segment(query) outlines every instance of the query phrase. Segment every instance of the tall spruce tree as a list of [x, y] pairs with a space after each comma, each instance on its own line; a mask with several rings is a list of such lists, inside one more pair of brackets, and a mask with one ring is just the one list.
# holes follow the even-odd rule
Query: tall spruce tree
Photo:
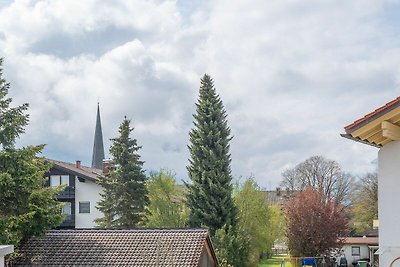
[[230, 164], [231, 160], [229, 150], [229, 142], [232, 138], [230, 134], [230, 129], [227, 123], [227, 116], [222, 102], [215, 89], [212, 78], [206, 73], [201, 80], [198, 102], [196, 104], [197, 108], [194, 117], [194, 127], [190, 132], [190, 143], [189, 147], [190, 153], [189, 165], [187, 168], [192, 183], [188, 185], [187, 204], [190, 209], [189, 220], [189, 226], [194, 227], [207, 227], [212, 237], [216, 231], [224, 227], [234, 229], [237, 221], [237, 210], [232, 197], [233, 188]]
[[40, 235], [48, 229], [55, 227], [61, 223], [63, 216], [60, 211], [63, 204], [56, 200], [56, 195], [60, 188], [45, 188], [45, 179], [44, 174], [48, 171], [50, 166], [46, 163], [44, 158], [37, 157], [45, 145], [29, 146], [21, 148], [15, 148], [15, 141], [24, 132], [24, 128], [28, 123], [29, 116], [25, 113], [28, 107], [28, 103], [15, 107], [10, 106], [12, 99], [7, 97], [10, 86], [3, 77], [2, 68], [1, 69], [2, 61], [0, 57], [0, 244], [13, 244], [18, 246], [32, 236]]
[[111, 140], [112, 144], [110, 148], [110, 153], [112, 157], [111, 166], [108, 173], [104, 176], [100, 178], [99, 184], [103, 187], [102, 199], [98, 203], [98, 209], [103, 212], [104, 217], [96, 220], [99, 227], [106, 228], [136, 228], [146, 220], [147, 206], [149, 202], [146, 184], [147, 179], [142, 168], [144, 162], [140, 160], [140, 155], [136, 152], [142, 147], [137, 145], [137, 139], [130, 139], [130, 134], [133, 130], [130, 126], [130, 121], [125, 117], [119, 128], [120, 136]]

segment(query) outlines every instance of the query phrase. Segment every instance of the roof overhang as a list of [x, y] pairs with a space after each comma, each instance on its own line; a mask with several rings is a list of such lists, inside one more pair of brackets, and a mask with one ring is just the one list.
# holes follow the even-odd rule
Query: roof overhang
[[102, 174], [100, 172], [102, 171], [97, 169], [85, 167], [83, 166], [80, 168], [75, 167], [74, 164], [63, 162], [58, 161], [46, 158], [46, 161], [52, 164], [52, 168], [57, 169], [62, 171], [76, 176], [80, 178], [86, 179], [91, 181], [96, 182]]
[[381, 147], [395, 140], [400, 142], [400, 97], [399, 97], [380, 108], [349, 125], [345, 127], [345, 134], [341, 134], [341, 136], [352, 140], [377, 147]]
[[[5, 256], [14, 252], [14, 245], [0, 245], [0, 256]], [[1, 262], [0, 264], [1, 266]]]

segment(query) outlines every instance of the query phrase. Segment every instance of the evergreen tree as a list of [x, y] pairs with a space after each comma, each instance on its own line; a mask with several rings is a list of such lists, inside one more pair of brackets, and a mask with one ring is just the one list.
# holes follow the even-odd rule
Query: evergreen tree
[[112, 157], [111, 166], [109, 171], [105, 176], [101, 177], [99, 183], [103, 188], [102, 198], [98, 203], [98, 209], [103, 212], [104, 217], [96, 220], [99, 227], [131, 228], [135, 228], [146, 220], [146, 207], [149, 203], [146, 183], [147, 179], [142, 168], [144, 162], [140, 160], [140, 155], [136, 152], [142, 147], [137, 145], [137, 139], [130, 139], [130, 134], [133, 130], [130, 126], [130, 120], [125, 118], [119, 128], [119, 132], [120, 136], [111, 140], [112, 144], [110, 148], [110, 153]]
[[60, 224], [63, 218], [61, 211], [62, 203], [56, 200], [56, 195], [60, 188], [45, 188], [45, 179], [44, 174], [49, 171], [49, 166], [45, 161], [45, 159], [37, 156], [43, 149], [45, 145], [29, 146], [19, 149], [14, 147], [16, 139], [23, 133], [29, 119], [28, 115], [23, 113], [28, 109], [28, 103], [17, 107], [10, 107], [12, 99], [7, 97], [10, 86], [3, 78], [2, 69], [2, 59], [0, 59], [0, 244], [13, 244], [18, 247], [21, 243], [27, 240], [32, 236], [40, 235], [48, 229], [52, 228]]
[[212, 237], [218, 229], [230, 227], [234, 230], [237, 220], [237, 211], [232, 196], [233, 189], [230, 164], [231, 160], [229, 151], [230, 129], [227, 124], [227, 116], [223, 104], [214, 87], [213, 80], [209, 75], [205, 74], [201, 80], [201, 83], [194, 122], [195, 127], [190, 132], [190, 146], [189, 144], [190, 155], [188, 171], [192, 184], [186, 184], [188, 188], [187, 203], [190, 209], [189, 220], [189, 226], [194, 227], [207, 227]]

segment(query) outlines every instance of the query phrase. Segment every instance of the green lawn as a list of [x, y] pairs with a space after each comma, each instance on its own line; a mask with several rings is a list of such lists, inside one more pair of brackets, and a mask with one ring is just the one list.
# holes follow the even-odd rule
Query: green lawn
[[[283, 257], [274, 257], [271, 259], [265, 259], [261, 260], [260, 265], [259, 263], [258, 267], [281, 267], [281, 264]], [[285, 257], [285, 267], [292, 267], [292, 265], [291, 265], [288, 257]]]

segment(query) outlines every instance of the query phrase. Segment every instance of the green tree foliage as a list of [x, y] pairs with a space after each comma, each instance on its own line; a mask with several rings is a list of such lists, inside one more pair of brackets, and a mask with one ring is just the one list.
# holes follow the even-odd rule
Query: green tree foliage
[[296, 256], [318, 256], [329, 255], [330, 251], [341, 246], [341, 242], [340, 237], [347, 236], [347, 224], [343, 207], [335, 201], [326, 197], [322, 191], [308, 186], [304, 191], [298, 193], [289, 200], [286, 209], [287, 231], [288, 245], [291, 255]]
[[150, 173], [150, 178], [147, 185], [149, 194], [148, 194], [150, 202], [149, 209], [149, 213], [147, 225], [148, 227], [157, 228], [183, 228], [186, 224], [188, 215], [188, 211], [184, 199], [184, 192], [180, 189], [176, 183], [175, 174], [168, 170], [161, 169], [159, 172], [154, 172]]
[[246, 236], [245, 232], [243, 232], [241, 228], [235, 229], [231, 226], [223, 226], [222, 228], [217, 230], [215, 234], [212, 238], [213, 245], [221, 267], [245, 267], [250, 265], [249, 259], [250, 237]]
[[227, 116], [223, 104], [214, 87], [213, 81], [209, 75], [205, 74], [201, 80], [201, 83], [197, 105], [196, 114], [194, 114], [194, 127], [190, 132], [190, 143], [189, 147], [190, 153], [189, 165], [187, 168], [192, 183], [187, 185], [188, 190], [187, 199], [187, 204], [190, 209], [189, 220], [189, 226], [194, 227], [207, 227], [212, 237], [216, 231], [224, 226], [233, 226], [234, 229], [237, 221], [237, 211], [232, 196], [233, 189], [230, 164], [231, 160], [229, 151], [230, 129], [227, 124]]
[[275, 240], [282, 238], [283, 225], [284, 221], [283, 216], [278, 207], [270, 206], [266, 201], [265, 194], [257, 184], [253, 177], [249, 177], [240, 187], [239, 185], [234, 199], [239, 211], [239, 223], [238, 223], [240, 230], [239, 232], [249, 239], [249, 266], [257, 266], [259, 262], [260, 256], [264, 253], [270, 252]]
[[373, 226], [373, 220], [378, 219], [378, 180], [377, 173], [368, 173], [361, 178], [357, 185], [353, 199], [353, 204], [351, 209], [352, 219], [352, 227], [356, 233], [362, 234], [366, 231], [371, 230]]
[[48, 229], [52, 228], [58, 225], [62, 222], [63, 216], [60, 211], [62, 204], [56, 200], [56, 195], [60, 188], [44, 188], [45, 180], [44, 174], [48, 171], [50, 166], [46, 164], [45, 159], [37, 156], [43, 149], [45, 145], [29, 146], [19, 149], [14, 146], [16, 140], [24, 131], [24, 129], [28, 122], [28, 115], [24, 114], [28, 107], [28, 103], [17, 107], [10, 107], [12, 99], [7, 97], [10, 86], [3, 78], [1, 66], [2, 62], [0, 58], [0, 197], [0, 244], [13, 244], [18, 246], [31, 237], [40, 235]]
[[111, 166], [108, 173], [100, 178], [99, 183], [103, 188], [102, 198], [98, 203], [98, 208], [105, 216], [96, 220], [99, 227], [106, 228], [114, 227], [115, 228], [135, 228], [144, 223], [146, 219], [147, 209], [149, 202], [146, 184], [147, 179], [142, 168], [144, 162], [140, 160], [140, 156], [137, 152], [142, 147], [137, 145], [137, 139], [130, 139], [130, 134], [133, 130], [130, 126], [130, 121], [125, 117], [119, 128], [119, 132], [120, 136], [111, 140], [112, 144], [110, 148], [110, 153], [112, 157]]

